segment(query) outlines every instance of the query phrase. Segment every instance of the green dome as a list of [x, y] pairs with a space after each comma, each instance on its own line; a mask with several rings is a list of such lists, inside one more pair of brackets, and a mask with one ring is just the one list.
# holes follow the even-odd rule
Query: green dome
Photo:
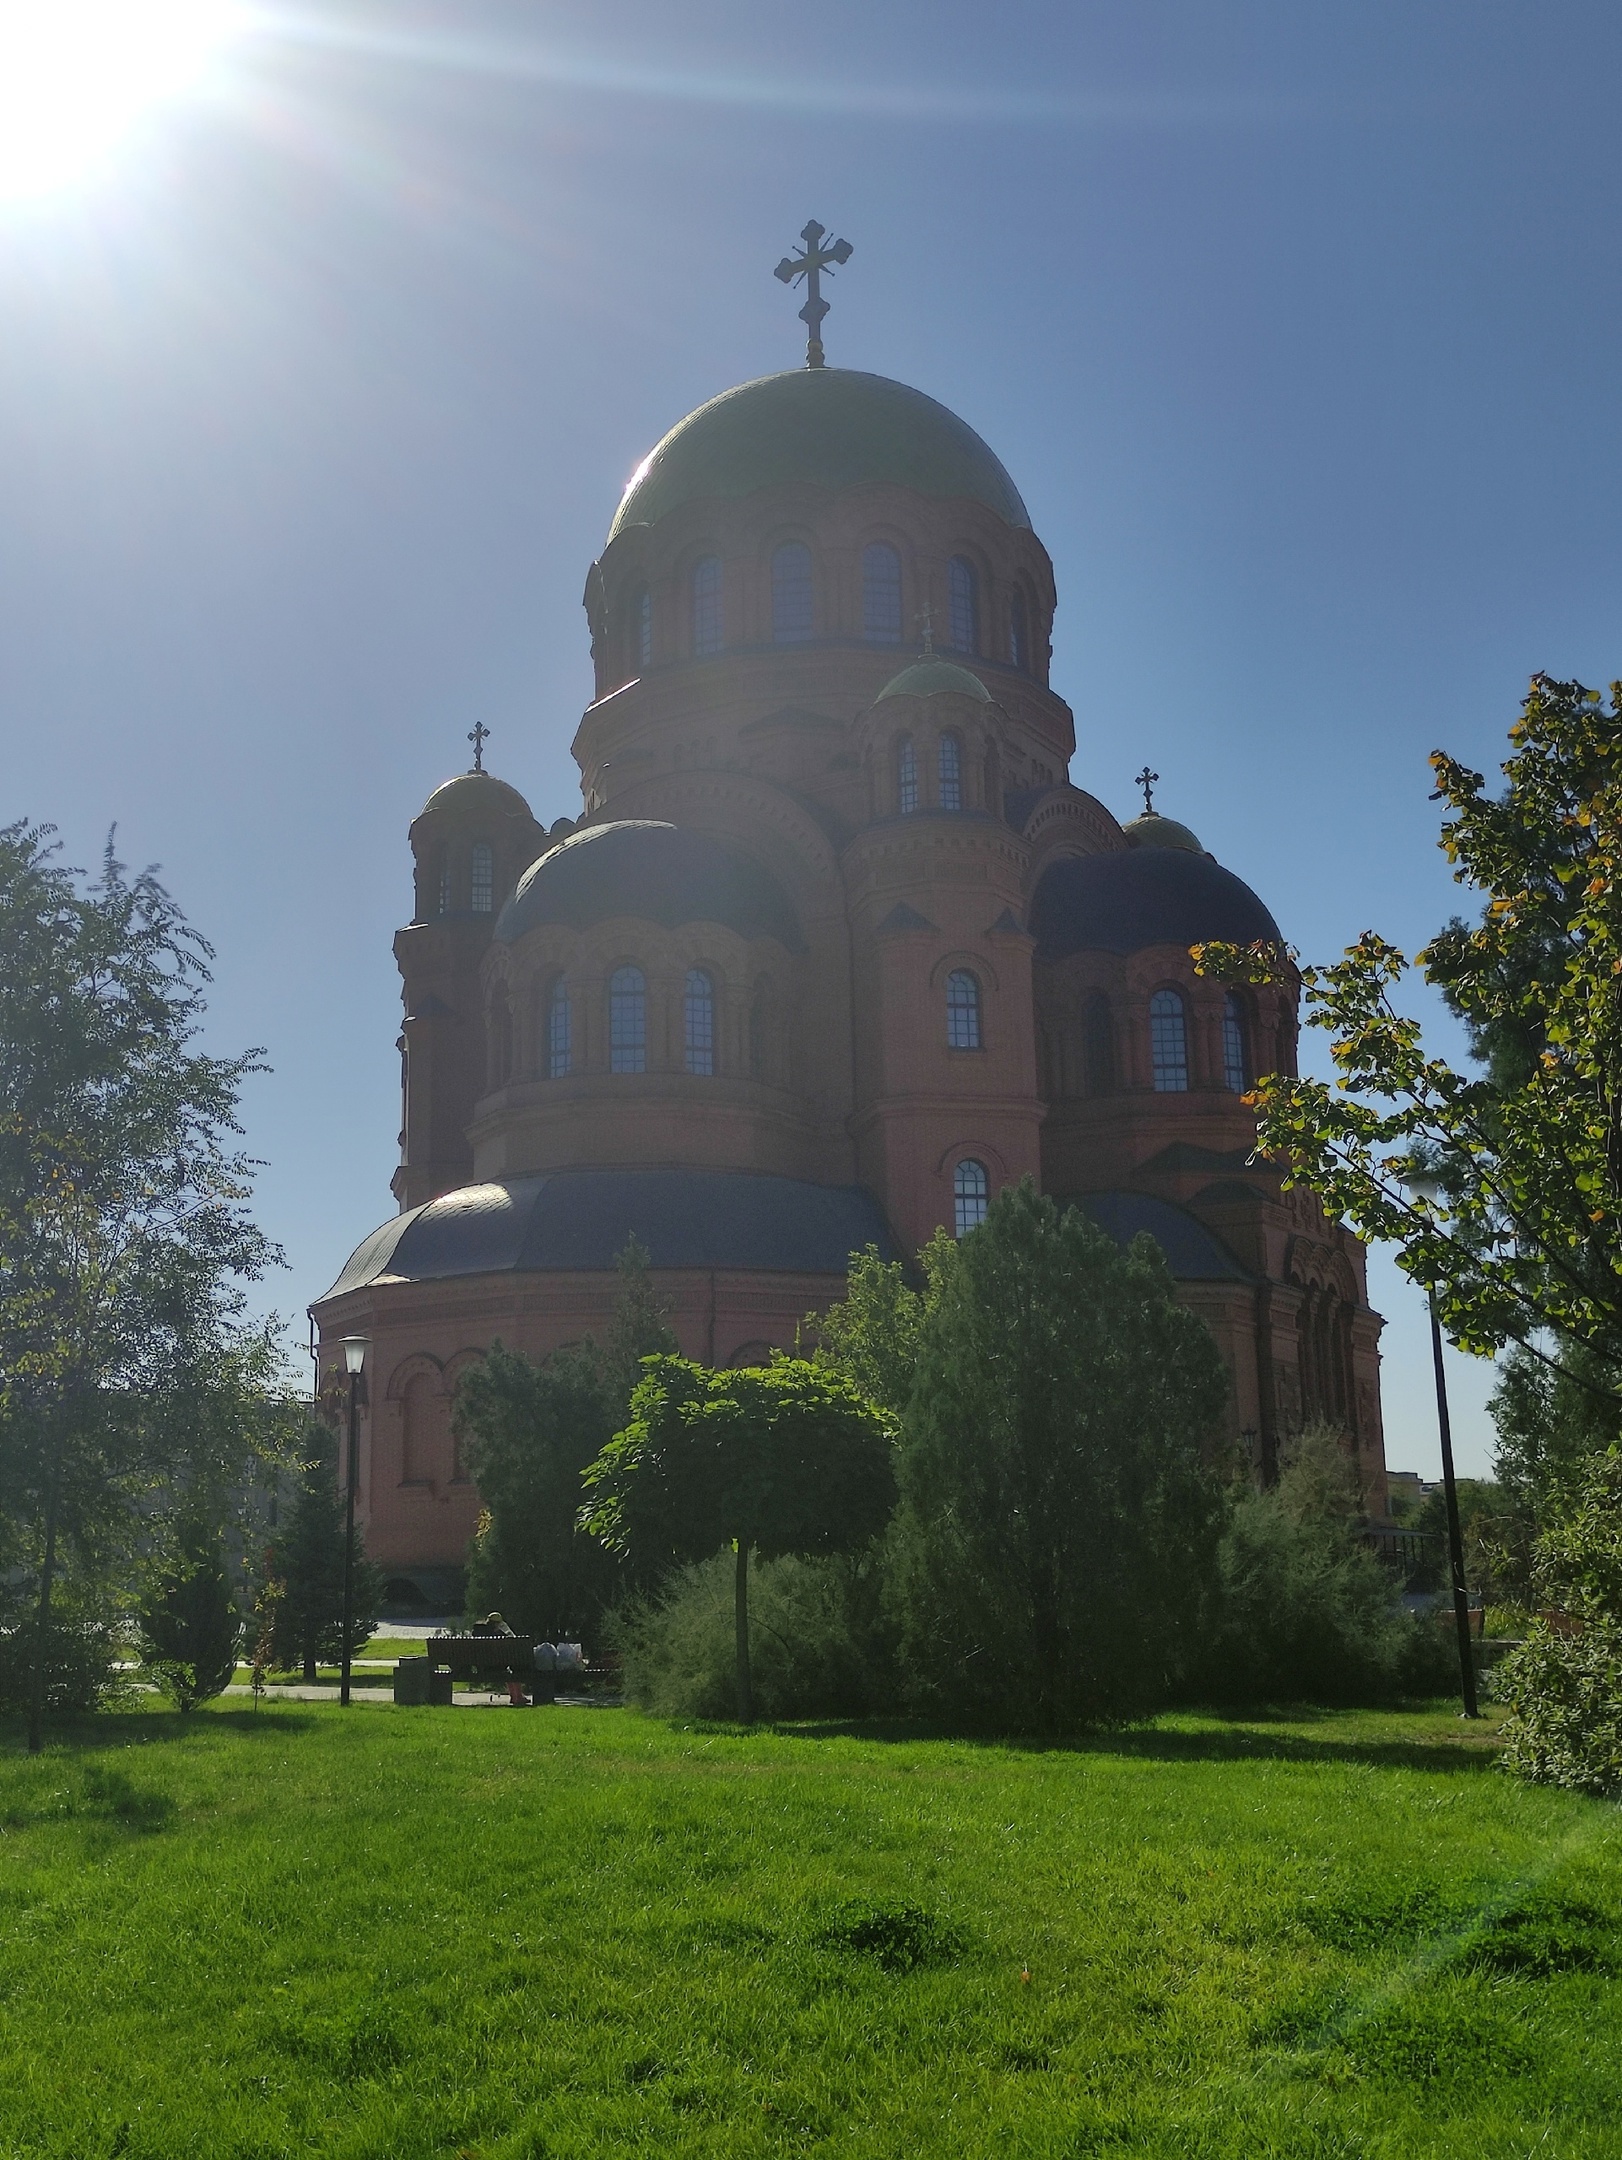
[[422, 815], [454, 809], [488, 815], [519, 814], [527, 818], [531, 816], [529, 805], [518, 791], [505, 782], [482, 770], [466, 772], [438, 785], [425, 803]]
[[893, 697], [906, 696], [926, 697], [943, 694], [965, 695], [985, 704], [993, 702], [989, 692], [979, 678], [965, 668], [936, 656], [927, 656], [908, 667], [890, 681], [879, 694], [874, 704]]
[[1197, 836], [1184, 824], [1156, 813], [1148, 813], [1138, 817], [1122, 828], [1129, 848], [1178, 849], [1202, 855], [1206, 852]]
[[767, 486], [803, 481], [839, 490], [876, 482], [898, 484], [940, 498], [965, 497], [980, 502], [1012, 526], [1029, 529], [1030, 518], [1009, 474], [984, 441], [956, 415], [918, 390], [880, 376], [852, 370], [804, 369], [758, 379], [729, 390], [692, 412], [666, 435], [632, 475], [609, 534], [610, 542], [631, 525], [652, 525], [685, 501], [710, 497], [741, 498]]

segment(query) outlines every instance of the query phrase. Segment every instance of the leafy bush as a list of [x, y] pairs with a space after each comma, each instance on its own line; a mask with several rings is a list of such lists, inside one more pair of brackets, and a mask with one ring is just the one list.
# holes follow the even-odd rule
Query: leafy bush
[[[281, 1669], [301, 1667], [306, 1680], [315, 1680], [318, 1662], [339, 1663], [344, 1651], [343, 1611], [346, 1499], [338, 1484], [339, 1451], [336, 1433], [320, 1420], [309, 1420], [302, 1437], [295, 1492], [284, 1522], [266, 1555], [267, 1591], [261, 1594], [261, 1619], [268, 1622], [268, 1661]], [[370, 1638], [383, 1597], [384, 1579], [380, 1570], [366, 1558], [363, 1533], [356, 1527], [349, 1654], [357, 1654]]]
[[1394, 1578], [1359, 1541], [1361, 1506], [1355, 1466], [1335, 1434], [1322, 1428], [1302, 1434], [1273, 1491], [1244, 1490], [1234, 1498], [1219, 1552], [1219, 1591], [1208, 1646], [1194, 1680], [1197, 1691], [1225, 1701], [1310, 1701], [1328, 1704], [1372, 1703], [1444, 1691], [1455, 1670], [1451, 1635], [1406, 1613]]
[[[80, 1713], [111, 1707], [126, 1698], [130, 1689], [117, 1668], [123, 1648], [114, 1624], [70, 1612], [53, 1617], [46, 1644], [44, 1709], [49, 1713]], [[0, 1628], [0, 1713], [17, 1714], [28, 1710], [33, 1662], [34, 1625], [31, 1619]]]
[[[882, 1615], [876, 1559], [865, 1555], [756, 1561], [751, 1582], [752, 1680], [756, 1713], [769, 1719], [870, 1715], [894, 1702], [893, 1646]], [[661, 1594], [623, 1606], [610, 1621], [610, 1641], [623, 1657], [626, 1692], [638, 1705], [659, 1715], [730, 1719], [736, 1715], [734, 1558], [726, 1551], [672, 1575]]]
[[244, 1625], [236, 1605], [220, 1527], [192, 1515], [178, 1524], [173, 1549], [148, 1589], [138, 1612], [138, 1630], [144, 1664], [184, 1714], [222, 1692], [232, 1679]]
[[1533, 1570], [1538, 1588], [1564, 1608], [1574, 1631], [1560, 1633], [1545, 1620], [1534, 1621], [1523, 1646], [1505, 1659], [1495, 1675], [1496, 1691], [1511, 1709], [1504, 1728], [1506, 1765], [1528, 1780], [1606, 1796], [1622, 1795], [1622, 1451], [1614, 1448], [1592, 1460], [1566, 1513], [1538, 1538]]

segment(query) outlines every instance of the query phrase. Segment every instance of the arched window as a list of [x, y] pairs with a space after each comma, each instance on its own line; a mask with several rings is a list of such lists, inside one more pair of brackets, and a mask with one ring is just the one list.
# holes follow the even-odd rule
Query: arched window
[[687, 973], [684, 1000], [684, 1042], [686, 1070], [691, 1074], [711, 1077], [715, 1070], [714, 994], [711, 979], [707, 973], [696, 969]]
[[942, 810], [955, 811], [962, 809], [961, 752], [959, 742], [954, 735], [941, 735], [938, 746], [938, 773], [939, 805]]
[[947, 1038], [949, 1047], [960, 1050], [981, 1049], [980, 992], [976, 977], [967, 970], [953, 970], [947, 978]]
[[1022, 589], [1016, 587], [1010, 609], [1009, 636], [1009, 661], [1014, 668], [1023, 672], [1029, 672], [1030, 653], [1027, 603]]
[[918, 781], [916, 752], [911, 736], [903, 735], [898, 740], [896, 749], [897, 767], [897, 796], [899, 812], [910, 815], [918, 809]]
[[1223, 1025], [1224, 1073], [1226, 1086], [1235, 1093], [1244, 1093], [1249, 1085], [1246, 1015], [1243, 1002], [1236, 992], [1228, 991], [1225, 996]]
[[802, 542], [789, 542], [778, 547], [773, 553], [771, 566], [773, 642], [779, 644], [803, 642], [812, 638], [814, 626], [811, 551]]
[[489, 843], [481, 841], [473, 844], [470, 860], [470, 906], [473, 913], [490, 913], [493, 909], [494, 877], [494, 859], [493, 850]]
[[633, 664], [642, 669], [648, 668], [652, 659], [652, 607], [651, 592], [644, 586], [637, 595], [633, 604], [631, 649]]
[[559, 976], [553, 987], [547, 1012], [546, 1067], [548, 1077], [555, 1079], [569, 1075], [572, 1064], [572, 1012], [566, 976]]
[[610, 982], [610, 1070], [615, 1073], [640, 1073], [646, 1071], [646, 989], [643, 973], [633, 965], [615, 970]]
[[977, 574], [973, 564], [963, 557], [953, 557], [949, 564], [949, 640], [954, 649], [970, 653], [979, 652], [979, 607]]
[[1097, 1096], [1114, 1092], [1114, 1050], [1112, 1017], [1109, 997], [1099, 990], [1088, 997], [1083, 1013], [1082, 1034], [1086, 1093]]
[[721, 588], [722, 566], [719, 556], [706, 555], [695, 564], [692, 574], [692, 650], [696, 658], [721, 652], [723, 644], [722, 593]]
[[902, 573], [899, 553], [891, 544], [876, 541], [864, 548], [862, 560], [864, 637], [871, 643], [899, 644], [902, 632]]
[[428, 1484], [443, 1471], [448, 1453], [449, 1406], [435, 1374], [420, 1370], [407, 1381], [401, 1397], [401, 1482], [407, 1484]]
[[967, 1159], [959, 1162], [954, 1173], [954, 1235], [960, 1239], [985, 1221], [989, 1202], [989, 1177], [985, 1166], [977, 1160]]
[[1150, 1002], [1151, 1054], [1153, 1087], [1156, 1092], [1186, 1092], [1189, 1086], [1185, 1010], [1182, 996], [1176, 990], [1164, 989], [1155, 993]]

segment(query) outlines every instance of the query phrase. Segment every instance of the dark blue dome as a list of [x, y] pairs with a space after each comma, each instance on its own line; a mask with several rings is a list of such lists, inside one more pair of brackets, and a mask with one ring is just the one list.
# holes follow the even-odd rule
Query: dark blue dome
[[1061, 859], [1051, 864], [1039, 879], [1029, 918], [1039, 958], [1053, 960], [1087, 948], [1127, 954], [1152, 946], [1188, 946], [1210, 940], [1247, 944], [1259, 941], [1280, 942], [1280, 932], [1269, 910], [1249, 887], [1209, 856], [1175, 848], [1142, 848]]
[[659, 821], [627, 821], [588, 827], [549, 851], [526, 871], [496, 924], [495, 937], [509, 943], [540, 924], [560, 923], [580, 930], [615, 916], [637, 917], [673, 928], [693, 922], [718, 922], [746, 938], [771, 936], [792, 952], [801, 950], [803, 942], [792, 903], [775, 876], [763, 866], [715, 839]]

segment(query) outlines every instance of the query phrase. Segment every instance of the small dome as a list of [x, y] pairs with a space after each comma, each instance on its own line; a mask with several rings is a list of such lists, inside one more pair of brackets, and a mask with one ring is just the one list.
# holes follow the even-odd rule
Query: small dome
[[1039, 879], [1029, 917], [1039, 958], [1050, 960], [1088, 949], [1128, 954], [1153, 946], [1188, 946], [1213, 939], [1247, 945], [1256, 941], [1279, 942], [1280, 932], [1268, 908], [1246, 884], [1207, 855], [1182, 848], [1150, 847], [1061, 859], [1050, 864]]
[[931, 654], [906, 668], [881, 690], [874, 704], [899, 696], [927, 697], [944, 694], [964, 695], [983, 703], [992, 703], [991, 695], [980, 679], [964, 667]]
[[528, 803], [517, 790], [507, 783], [484, 771], [468, 771], [437, 786], [425, 804], [421, 815], [453, 810], [491, 815], [519, 814], [526, 818], [532, 817]]
[[791, 952], [803, 949], [793, 904], [773, 874], [762, 865], [715, 839], [659, 821], [623, 821], [588, 827], [552, 848], [527, 869], [496, 923], [495, 938], [509, 943], [541, 924], [558, 923], [581, 929], [616, 916], [637, 917], [671, 927], [702, 921], [721, 923], [746, 939], [770, 935]]
[[651, 526], [683, 502], [710, 497], [739, 499], [767, 486], [801, 481], [839, 490], [870, 483], [896, 483], [939, 498], [964, 497], [981, 502], [1010, 525], [1029, 530], [1029, 515], [1009, 474], [985, 442], [951, 411], [916, 389], [867, 372], [823, 368], [798, 370], [761, 378], [725, 392], [689, 414], [660, 441], [631, 478], [610, 531], [610, 542], [630, 526]]
[[1123, 827], [1123, 834], [1130, 848], [1173, 848], [1199, 854], [1205, 853], [1202, 844], [1190, 828], [1178, 821], [1152, 812], [1141, 815]]

